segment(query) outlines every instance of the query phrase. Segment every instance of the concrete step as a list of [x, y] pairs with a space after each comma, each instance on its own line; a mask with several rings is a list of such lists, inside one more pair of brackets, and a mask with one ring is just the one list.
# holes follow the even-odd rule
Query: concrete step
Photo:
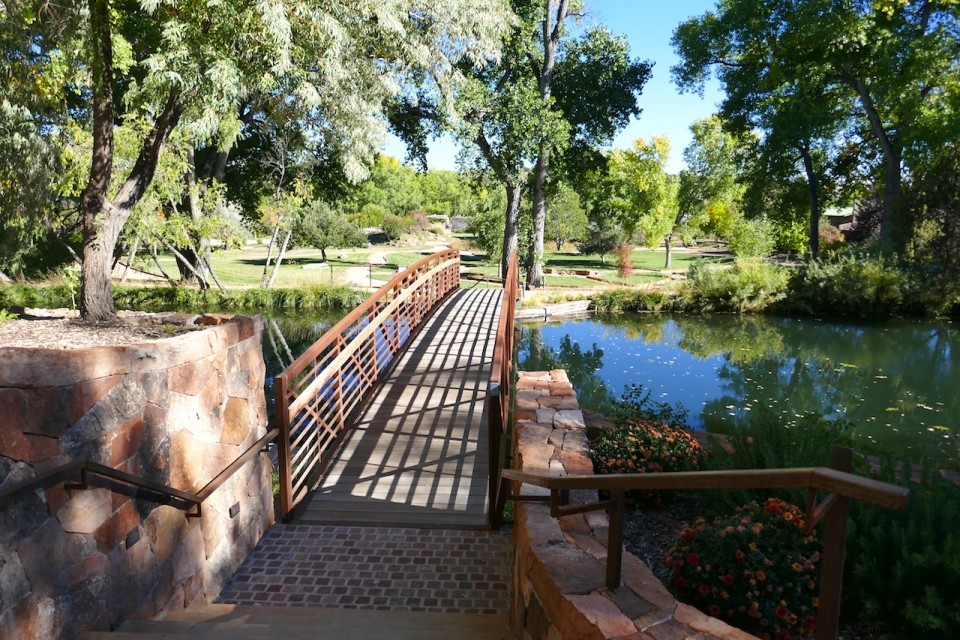
[[446, 640], [452, 638], [471, 640], [504, 640], [508, 638], [506, 615], [430, 613], [360, 609], [266, 607], [243, 605], [207, 605], [162, 614], [159, 619], [148, 621], [127, 621], [114, 633], [99, 632], [86, 634], [86, 640], [185, 640], [191, 638], [204, 638], [208, 640], [266, 640], [271, 639], [296, 640], [308, 638], [322, 640], [357, 640], [389, 638], [400, 640]]

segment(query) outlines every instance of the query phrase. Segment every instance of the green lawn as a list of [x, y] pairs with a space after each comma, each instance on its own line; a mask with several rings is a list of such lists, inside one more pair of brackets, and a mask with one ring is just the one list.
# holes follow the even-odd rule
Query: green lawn
[[[311, 284], [344, 284], [347, 280], [347, 269], [359, 267], [365, 268], [372, 254], [382, 254], [388, 265], [408, 266], [425, 257], [424, 248], [400, 248], [381, 245], [357, 249], [334, 249], [327, 252], [326, 268], [303, 268], [308, 265], [323, 263], [320, 251], [313, 249], [294, 249], [287, 252], [275, 283], [275, 287], [294, 287]], [[226, 287], [259, 287], [267, 252], [265, 246], [215, 251], [212, 256], [213, 269]], [[595, 276], [613, 285], [626, 284], [617, 276], [615, 256], [607, 256], [605, 265], [598, 256], [564, 252], [546, 254], [546, 267], [554, 269], [587, 269]], [[639, 285], [662, 279], [663, 252], [641, 248], [633, 251], [633, 262], [636, 272], [626, 281], [627, 285]], [[483, 255], [462, 257], [462, 264], [466, 272], [497, 278], [499, 270], [496, 264], [487, 261]], [[546, 286], [592, 287], [597, 285], [597, 281], [571, 274], [546, 274]], [[673, 254], [672, 269], [681, 270], [688, 268], [695, 260], [704, 260], [713, 264], [729, 262], [729, 258], [682, 252]], [[373, 280], [387, 281], [397, 274], [396, 268], [373, 265]], [[160, 262], [171, 276], [178, 276], [175, 261], [171, 255], [161, 255]], [[156, 272], [156, 265], [142, 257], [138, 261], [148, 272]]]
[[[293, 287], [310, 284], [340, 284], [344, 282], [346, 269], [361, 264], [365, 264], [372, 250], [364, 249], [331, 250], [327, 252], [329, 268], [311, 269], [303, 269], [306, 265], [323, 263], [321, 253], [314, 249], [295, 249], [287, 252], [281, 265], [274, 287]], [[242, 249], [214, 251], [211, 260], [213, 269], [225, 286], [259, 286], [267, 253], [266, 247], [250, 247]], [[168, 274], [176, 279], [178, 273], [175, 258], [171, 255], [160, 255], [159, 261]], [[147, 271], [156, 272], [156, 266], [150, 261], [144, 267]]]

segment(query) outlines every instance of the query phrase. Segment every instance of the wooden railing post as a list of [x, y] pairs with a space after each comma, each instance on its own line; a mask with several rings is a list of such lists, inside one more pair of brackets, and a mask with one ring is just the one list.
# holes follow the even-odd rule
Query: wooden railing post
[[275, 422], [279, 431], [278, 438], [278, 449], [277, 454], [278, 458], [280, 494], [280, 514], [282, 520], [286, 520], [293, 508], [292, 497], [291, 458], [290, 454], [291, 448], [289, 426], [289, 416], [287, 399], [288, 385], [287, 376], [282, 373], [274, 378], [275, 404]]
[[[836, 640], [839, 629], [839, 617], [842, 594], [842, 582], [845, 557], [846, 536], [849, 512], [849, 498], [838, 494], [826, 515], [824, 521], [823, 548], [821, 559], [819, 603], [817, 618], [816, 640]], [[852, 471], [853, 453], [849, 448], [834, 446], [831, 452], [830, 468], [845, 472]]]
[[613, 503], [609, 513], [608, 522], [609, 530], [608, 534], [606, 580], [607, 587], [611, 590], [615, 590], [620, 587], [621, 579], [624, 522], [625, 494], [624, 490], [618, 489], [611, 492], [611, 499]]
[[502, 514], [499, 510], [499, 486], [502, 481], [500, 475], [500, 460], [503, 426], [502, 420], [500, 390], [498, 385], [491, 384], [488, 395], [489, 428], [488, 441], [489, 480], [488, 491], [488, 524], [491, 530], [497, 530], [502, 524]]

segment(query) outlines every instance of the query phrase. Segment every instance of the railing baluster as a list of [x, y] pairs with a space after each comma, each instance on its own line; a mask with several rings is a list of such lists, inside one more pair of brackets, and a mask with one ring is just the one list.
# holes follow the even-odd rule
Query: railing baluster
[[278, 457], [280, 492], [280, 510], [282, 519], [286, 519], [293, 508], [292, 493], [291, 467], [290, 418], [287, 403], [287, 394], [288, 380], [286, 375], [282, 373], [274, 378], [274, 387], [277, 411], [276, 413], [277, 427], [279, 431], [278, 446]]

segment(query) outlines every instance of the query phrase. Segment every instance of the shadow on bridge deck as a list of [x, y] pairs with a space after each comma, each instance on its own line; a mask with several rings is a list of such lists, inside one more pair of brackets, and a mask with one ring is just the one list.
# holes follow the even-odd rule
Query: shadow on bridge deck
[[304, 523], [411, 526], [434, 528], [485, 528], [487, 494], [487, 394], [502, 291], [489, 289], [460, 290], [446, 301], [429, 320], [345, 440], [299, 520]]

